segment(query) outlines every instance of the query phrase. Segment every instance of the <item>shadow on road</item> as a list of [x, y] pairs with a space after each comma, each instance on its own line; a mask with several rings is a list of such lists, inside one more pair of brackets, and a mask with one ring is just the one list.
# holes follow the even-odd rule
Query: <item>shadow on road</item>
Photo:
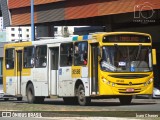
[[[122, 106], [118, 100], [112, 99], [109, 99], [105, 100], [92, 100], [92, 102], [87, 106], [105, 106], [103, 107], [108, 106]], [[66, 105], [66, 106], [70, 105], [75, 106], [79, 106], [78, 104], [74, 104], [70, 103], [72, 104], [67, 104], [62, 101], [64, 100], [54, 99], [56, 100], [49, 99], [47, 99], [43, 102], [45, 103], [39, 103], [37, 104], [52, 105], [62, 106], [63, 104], [63, 106]], [[149, 99], [139, 99], [137, 100], [133, 100], [131, 104], [128, 106], [143, 105], [148, 105], [157, 104], [156, 102]], [[0, 101], [1, 102], [5, 102], [20, 103], [24, 103], [28, 104], [28, 102], [26, 100], [18, 101], [16, 99], [12, 99], [7, 101], [1, 100]]]

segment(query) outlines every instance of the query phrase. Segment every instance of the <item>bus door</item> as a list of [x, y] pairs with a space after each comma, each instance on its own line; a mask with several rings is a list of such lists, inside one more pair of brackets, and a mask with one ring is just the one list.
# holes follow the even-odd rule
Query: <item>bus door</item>
[[16, 72], [17, 86], [17, 95], [21, 95], [21, 89], [22, 75], [22, 50], [16, 50], [17, 62], [16, 68]]
[[90, 58], [91, 66], [91, 91], [92, 93], [90, 94], [94, 94], [92, 95], [97, 94], [98, 90], [98, 44], [96, 43], [93, 44], [91, 44], [91, 60]]
[[57, 91], [58, 87], [57, 88], [58, 77], [58, 73], [59, 59], [59, 47], [51, 47], [49, 50], [49, 77], [50, 81], [49, 79], [50, 83], [50, 94], [53, 95], [57, 95]]

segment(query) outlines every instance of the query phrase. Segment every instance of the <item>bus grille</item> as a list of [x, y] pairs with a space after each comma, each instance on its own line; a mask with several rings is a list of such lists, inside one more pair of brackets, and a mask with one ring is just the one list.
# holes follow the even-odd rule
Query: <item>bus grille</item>
[[[134, 85], [143, 85], [145, 83], [132, 83], [132, 87]], [[118, 83], [115, 84], [120, 85], [129, 86], [130, 84]]]
[[142, 90], [138, 88], [139, 89], [134, 89], [134, 91], [132, 92], [127, 92], [126, 89], [118, 89], [118, 92], [121, 93], [127, 93], [125, 94], [134, 93], [138, 93]]
[[108, 75], [111, 77], [118, 78], [131, 79], [142, 78], [150, 76], [146, 74], [120, 74], [118, 75]]

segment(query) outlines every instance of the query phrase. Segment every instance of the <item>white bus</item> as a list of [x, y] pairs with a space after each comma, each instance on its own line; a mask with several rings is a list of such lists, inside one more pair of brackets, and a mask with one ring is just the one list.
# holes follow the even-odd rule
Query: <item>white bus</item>
[[43, 102], [45, 97], [55, 96], [62, 97], [65, 102], [70, 103], [68, 102], [75, 103], [77, 102], [81, 105], [86, 105], [91, 102], [91, 98], [100, 98], [113, 97], [119, 98], [121, 104], [130, 104], [132, 99], [132, 95], [142, 94], [146, 94], [151, 95], [153, 90], [153, 70], [152, 63], [155, 62], [152, 55], [151, 40], [151, 36], [147, 34], [134, 32], [113, 32], [109, 33], [99, 33], [91, 35], [81, 36], [77, 36], [70, 38], [62, 38], [42, 40], [35, 41], [29, 42], [11, 43], [4, 46], [4, 53], [3, 74], [4, 80], [3, 78], [4, 89], [5, 93], [16, 96], [18, 100], [22, 100], [23, 95], [27, 97], [29, 103]]

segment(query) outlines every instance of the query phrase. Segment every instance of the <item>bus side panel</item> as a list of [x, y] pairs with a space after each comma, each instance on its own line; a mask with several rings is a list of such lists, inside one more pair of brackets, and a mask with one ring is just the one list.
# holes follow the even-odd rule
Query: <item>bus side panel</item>
[[81, 79], [83, 83], [85, 90], [85, 96], [89, 96], [90, 94], [90, 89], [89, 84], [90, 86], [89, 72], [88, 66], [84, 67], [82, 67], [81, 72]]
[[6, 77], [6, 93], [10, 95], [16, 95], [17, 93], [17, 82], [16, 77], [12, 76], [8, 76], [10, 77]]
[[71, 80], [63, 80], [59, 82], [59, 96], [71, 96], [69, 97], [74, 96], [74, 84], [76, 83]]
[[75, 80], [74, 82], [71, 76], [72, 70], [71, 72], [71, 67], [62, 67], [60, 68], [59, 69], [59, 91], [58, 95], [61, 96], [74, 96], [74, 88]]
[[33, 71], [33, 84], [35, 92], [35, 96], [48, 96], [48, 81], [47, 77], [48, 71], [47, 73], [47, 68], [35, 68]]
[[48, 96], [48, 84], [47, 86], [46, 82], [40, 81], [36, 81], [38, 82], [33, 82], [35, 94], [35, 96]]

